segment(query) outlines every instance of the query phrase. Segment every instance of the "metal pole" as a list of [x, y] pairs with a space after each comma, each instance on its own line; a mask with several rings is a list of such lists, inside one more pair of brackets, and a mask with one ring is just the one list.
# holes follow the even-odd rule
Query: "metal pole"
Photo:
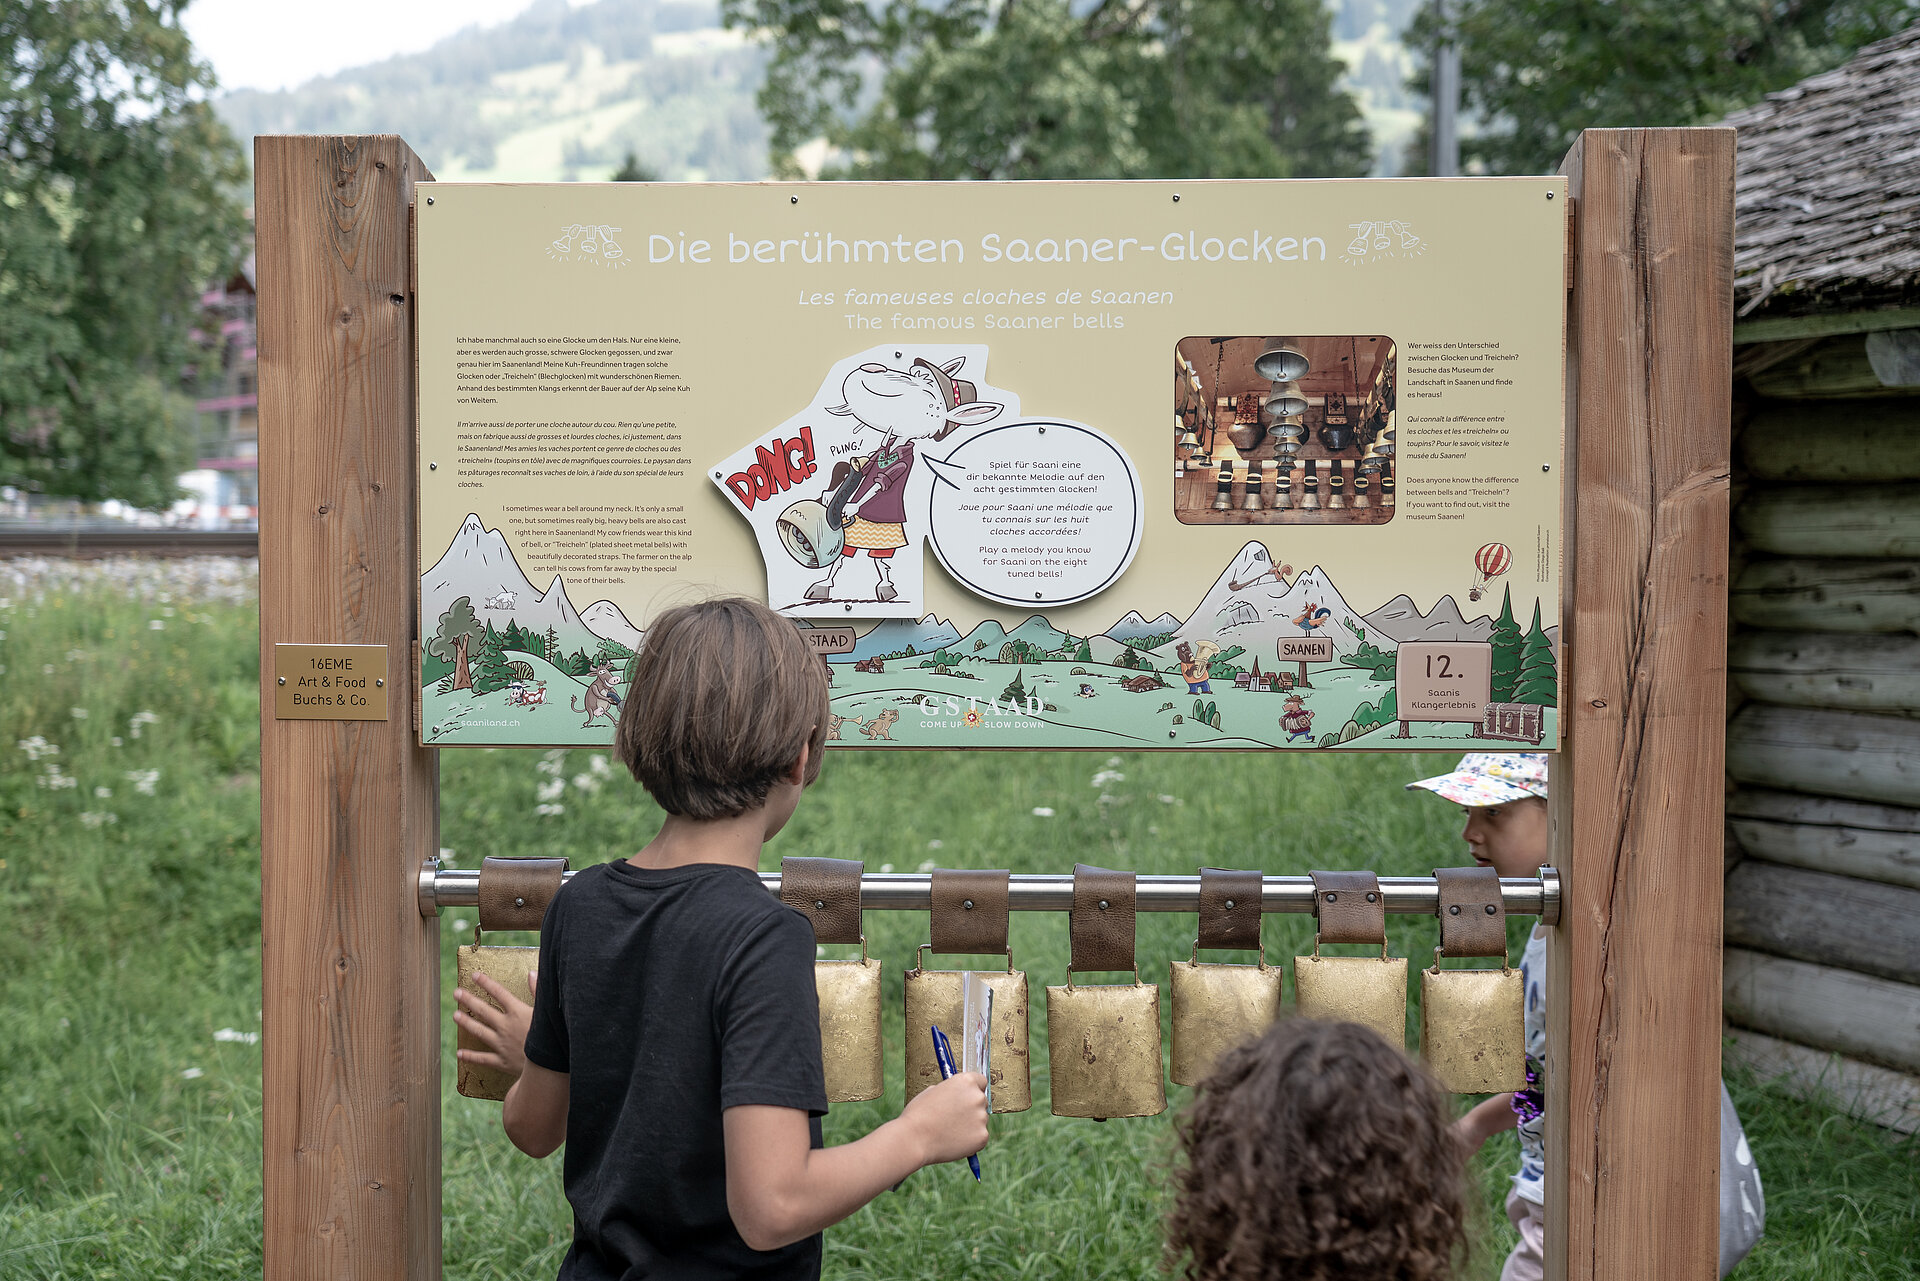
[[1450, 26], [1451, 15], [1448, 0], [1435, 0], [1436, 16], [1440, 33], [1431, 68], [1431, 142], [1430, 173], [1437, 177], [1454, 177], [1460, 175], [1457, 119], [1460, 94], [1460, 53]]
[[[931, 875], [924, 873], [868, 873], [861, 878], [861, 909], [927, 911], [931, 908]], [[421, 871], [419, 893], [421, 914], [436, 915], [441, 908], [478, 905], [479, 871], [440, 869], [437, 860], [429, 860]], [[1549, 926], [1559, 922], [1560, 880], [1556, 868], [1542, 867], [1539, 879], [1506, 878], [1501, 881], [1503, 903], [1510, 914], [1536, 916]], [[1136, 878], [1136, 910], [1143, 912], [1197, 912], [1200, 877], [1196, 875], [1146, 875]], [[1063, 911], [1071, 908], [1073, 877], [1069, 874], [1017, 874], [1010, 877], [1009, 907], [1016, 911]], [[1439, 909], [1436, 879], [1429, 877], [1381, 877], [1380, 884], [1388, 913], [1433, 915]], [[1266, 876], [1263, 885], [1262, 905], [1265, 912], [1307, 914], [1314, 912], [1310, 876]], [[761, 872], [761, 883], [777, 895], [782, 881], [779, 872]]]

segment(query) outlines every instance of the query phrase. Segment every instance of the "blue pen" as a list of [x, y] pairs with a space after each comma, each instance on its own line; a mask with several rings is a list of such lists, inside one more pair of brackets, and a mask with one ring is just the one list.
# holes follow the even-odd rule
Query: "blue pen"
[[[935, 1024], [930, 1026], [936, 1058], [943, 1080], [950, 1078], [958, 1072], [954, 1061], [948, 1039]], [[981, 1178], [981, 1171], [977, 1155], [971, 1155], [967, 1158], [970, 1169], [978, 1182]]]

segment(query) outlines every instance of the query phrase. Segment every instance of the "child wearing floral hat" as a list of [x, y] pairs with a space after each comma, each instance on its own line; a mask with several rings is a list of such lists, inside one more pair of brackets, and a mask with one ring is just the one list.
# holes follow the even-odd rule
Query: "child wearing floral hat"
[[[1515, 1126], [1522, 1156], [1505, 1208], [1521, 1239], [1504, 1264], [1500, 1281], [1537, 1281], [1544, 1276], [1544, 1103], [1546, 928], [1536, 924], [1521, 957], [1527, 1088], [1511, 1094], [1497, 1094], [1472, 1108], [1454, 1127], [1469, 1156], [1494, 1135]], [[1535, 878], [1549, 856], [1548, 757], [1545, 753], [1480, 754], [1466, 754], [1453, 772], [1406, 785], [1433, 792], [1466, 808], [1466, 820], [1462, 835], [1476, 865], [1491, 867], [1503, 878]], [[1725, 1277], [1756, 1243], [1764, 1227], [1764, 1197], [1759, 1175], [1724, 1084], [1721, 1091], [1721, 1215], [1720, 1276]]]
[[[1521, 1238], [1501, 1272], [1501, 1281], [1536, 1281], [1544, 1276], [1544, 1110], [1541, 1090], [1546, 1043], [1544, 1004], [1546, 930], [1536, 925], [1521, 958], [1528, 1088], [1512, 1094], [1497, 1094], [1479, 1104], [1455, 1123], [1455, 1131], [1472, 1154], [1489, 1138], [1513, 1125], [1517, 1130], [1522, 1155], [1505, 1208]], [[1543, 753], [1478, 753], [1465, 755], [1453, 772], [1406, 785], [1410, 789], [1425, 789], [1463, 806], [1467, 815], [1462, 834], [1475, 865], [1494, 868], [1502, 878], [1534, 877], [1549, 857], [1547, 754]]]

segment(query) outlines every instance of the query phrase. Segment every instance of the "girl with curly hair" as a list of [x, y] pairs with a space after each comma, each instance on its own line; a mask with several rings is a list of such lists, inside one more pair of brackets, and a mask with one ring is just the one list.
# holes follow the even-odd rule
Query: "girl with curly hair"
[[1176, 1201], [1168, 1219], [1167, 1268], [1195, 1281], [1448, 1281], [1465, 1250], [1464, 1147], [1452, 1132], [1447, 1096], [1425, 1070], [1366, 1027], [1293, 1018], [1277, 1022], [1262, 1038], [1224, 1054], [1176, 1125], [1186, 1161], [1176, 1174]]

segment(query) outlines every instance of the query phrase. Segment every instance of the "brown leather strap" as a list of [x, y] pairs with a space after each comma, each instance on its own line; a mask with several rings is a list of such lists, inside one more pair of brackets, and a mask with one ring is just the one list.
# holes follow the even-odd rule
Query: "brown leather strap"
[[1263, 879], [1261, 872], [1203, 868], [1200, 874], [1197, 947], [1204, 949], [1260, 949]]
[[1441, 955], [1455, 957], [1506, 956], [1506, 917], [1498, 873], [1493, 867], [1438, 867], [1433, 871], [1439, 888], [1438, 911], [1441, 930]]
[[483, 930], [540, 930], [548, 903], [561, 887], [569, 864], [566, 857], [513, 858], [488, 856], [484, 858], [478, 885], [479, 928]]
[[1385, 942], [1385, 906], [1376, 875], [1370, 871], [1313, 871], [1315, 909], [1318, 920], [1318, 942], [1323, 943], [1381, 944]]
[[1135, 873], [1075, 864], [1073, 902], [1070, 912], [1070, 971], [1118, 971], [1135, 969]]
[[1008, 947], [1010, 875], [1006, 870], [961, 870], [937, 869], [932, 872], [930, 936], [932, 952], [973, 954], [1004, 953]]
[[863, 861], [816, 857], [783, 858], [780, 897], [784, 903], [799, 910], [811, 920], [818, 943], [859, 943], [862, 935], [860, 883], [864, 867]]

